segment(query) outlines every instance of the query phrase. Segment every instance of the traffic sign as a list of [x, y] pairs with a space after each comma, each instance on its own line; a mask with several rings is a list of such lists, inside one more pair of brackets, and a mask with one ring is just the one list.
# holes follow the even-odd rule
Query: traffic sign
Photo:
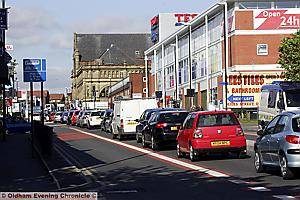
[[224, 85], [228, 85], [228, 82], [219, 82], [219, 85], [226, 86]]
[[228, 101], [233, 102], [254, 102], [254, 96], [234, 96], [232, 95], [228, 97]]
[[46, 59], [23, 59], [23, 76], [24, 82], [45, 82], [46, 80]]
[[0, 29], [5, 29], [6, 31], [8, 27], [7, 22], [7, 10], [6, 8], [2, 8], [1, 10], [0, 8]]

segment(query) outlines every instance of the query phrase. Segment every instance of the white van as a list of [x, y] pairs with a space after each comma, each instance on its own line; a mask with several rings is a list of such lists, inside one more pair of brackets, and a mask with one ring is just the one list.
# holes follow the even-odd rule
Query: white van
[[119, 137], [120, 141], [124, 135], [135, 135], [137, 122], [141, 115], [146, 109], [157, 108], [157, 103], [156, 99], [152, 98], [149, 98], [145, 99], [125, 99], [119, 100], [114, 102], [114, 117], [112, 121], [112, 130], [113, 138]]
[[258, 116], [259, 124], [261, 128], [269, 122], [275, 116], [280, 113], [284, 111], [291, 111], [296, 109], [300, 109], [300, 82], [280, 81], [276, 81], [269, 85], [264, 85], [261, 89], [261, 93], [260, 104], [258, 110]]

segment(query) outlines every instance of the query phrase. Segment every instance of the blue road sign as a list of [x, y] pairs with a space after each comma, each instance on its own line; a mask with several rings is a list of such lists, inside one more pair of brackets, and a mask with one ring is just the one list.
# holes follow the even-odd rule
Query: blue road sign
[[234, 96], [232, 95], [228, 97], [228, 101], [233, 102], [254, 102], [254, 96]]
[[228, 85], [228, 82], [219, 82], [219, 85], [226, 86], [224, 85]]
[[46, 59], [23, 59], [23, 74], [24, 82], [45, 82], [46, 80]]

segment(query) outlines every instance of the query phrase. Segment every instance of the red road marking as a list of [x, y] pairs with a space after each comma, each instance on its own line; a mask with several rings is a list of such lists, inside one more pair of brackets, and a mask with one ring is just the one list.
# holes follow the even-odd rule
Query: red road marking
[[78, 133], [72, 132], [68, 132], [70, 133], [64, 133], [58, 134], [58, 138], [64, 141], [68, 141], [77, 140], [90, 139], [94, 137], [88, 135], [77, 132]]

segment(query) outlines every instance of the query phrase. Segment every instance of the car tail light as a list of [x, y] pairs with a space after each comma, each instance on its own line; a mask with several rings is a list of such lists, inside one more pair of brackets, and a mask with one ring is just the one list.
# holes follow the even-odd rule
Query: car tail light
[[237, 129], [236, 127], [236, 135], [239, 136], [244, 136], [244, 133], [242, 128], [238, 127]]
[[285, 140], [290, 143], [295, 144], [300, 144], [300, 137], [299, 136], [291, 135], [287, 135], [286, 137], [285, 135]]
[[156, 128], [163, 128], [167, 126], [167, 123], [158, 123], [156, 126]]
[[194, 138], [202, 138], [203, 136], [202, 129], [195, 129], [194, 134]]
[[122, 118], [120, 121], [120, 126], [123, 130], [124, 126], [124, 123]]

